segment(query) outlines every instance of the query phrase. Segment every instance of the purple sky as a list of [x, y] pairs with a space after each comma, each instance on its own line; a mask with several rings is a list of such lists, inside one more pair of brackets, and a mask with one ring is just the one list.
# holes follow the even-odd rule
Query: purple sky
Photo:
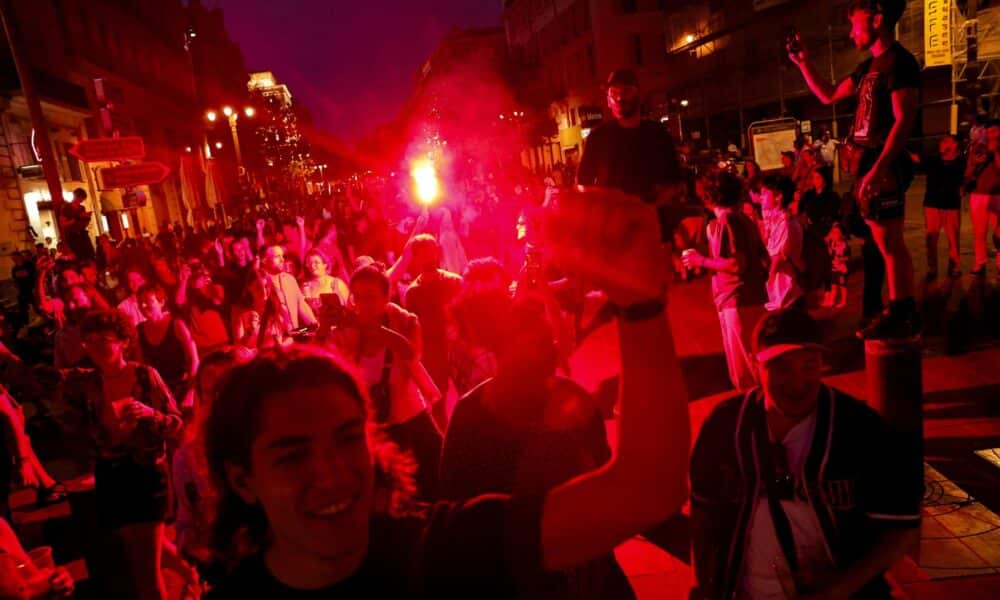
[[287, 84], [292, 95], [309, 109], [318, 127], [349, 142], [355, 141], [373, 127], [393, 117], [412, 90], [414, 74], [446, 32], [453, 27], [500, 26], [503, 0], [205, 0], [204, 5], [223, 7], [229, 34], [242, 48], [249, 70], [272, 70], [279, 82]]

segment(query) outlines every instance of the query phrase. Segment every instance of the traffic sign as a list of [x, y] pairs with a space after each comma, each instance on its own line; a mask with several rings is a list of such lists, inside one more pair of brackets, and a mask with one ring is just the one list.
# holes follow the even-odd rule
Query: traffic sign
[[160, 183], [170, 174], [170, 168], [159, 162], [145, 162], [115, 167], [103, 168], [98, 170], [101, 190], [105, 190], [121, 188], [130, 188], [138, 186]]
[[143, 139], [137, 136], [109, 138], [95, 138], [78, 141], [69, 152], [82, 161], [88, 163], [135, 159], [139, 159], [145, 157], [145, 151]]

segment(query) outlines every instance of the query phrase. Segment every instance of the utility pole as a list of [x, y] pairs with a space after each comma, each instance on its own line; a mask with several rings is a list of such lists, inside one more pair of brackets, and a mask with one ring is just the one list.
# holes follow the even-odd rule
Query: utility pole
[[12, 0], [0, 0], [0, 16], [21, 86], [28, 107], [36, 142], [55, 215], [55, 231], [60, 232], [59, 219], [63, 205], [62, 186], [53, 152], [53, 148], [39, 98], [35, 88], [30, 67], [21, 42], [20, 33]]

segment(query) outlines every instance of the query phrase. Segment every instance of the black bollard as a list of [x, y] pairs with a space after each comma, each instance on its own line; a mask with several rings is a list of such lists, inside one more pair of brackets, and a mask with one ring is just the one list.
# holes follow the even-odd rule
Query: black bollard
[[868, 402], [886, 421], [892, 428], [901, 434], [919, 441], [920, 455], [922, 460], [923, 419], [922, 410], [922, 359], [919, 344], [914, 340], [885, 341], [879, 340], [865, 342]]
[[[900, 456], [906, 457], [906, 469], [912, 469], [910, 475], [923, 481], [924, 448], [923, 437], [923, 417], [922, 358], [919, 344], [916, 339], [865, 341], [867, 389], [868, 404], [880, 414], [897, 436], [895, 442]], [[918, 544], [907, 553], [912, 558], [918, 561], [920, 548]]]

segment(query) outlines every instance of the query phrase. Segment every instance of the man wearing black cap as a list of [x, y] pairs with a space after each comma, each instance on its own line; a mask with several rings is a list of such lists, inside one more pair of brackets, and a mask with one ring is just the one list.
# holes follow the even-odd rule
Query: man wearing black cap
[[921, 333], [921, 325], [914, 297], [914, 277], [912, 259], [903, 237], [906, 191], [912, 178], [913, 170], [908, 156], [903, 150], [916, 122], [920, 91], [920, 66], [915, 57], [894, 39], [894, 29], [905, 11], [905, 0], [851, 0], [847, 12], [851, 27], [850, 37], [859, 51], [870, 51], [872, 56], [860, 64], [851, 75], [834, 86], [810, 63], [807, 50], [797, 34], [788, 40], [789, 57], [798, 67], [811, 90], [822, 103], [831, 104], [856, 95], [858, 100], [851, 136], [841, 149], [842, 164], [856, 177], [854, 193], [862, 213], [885, 260], [890, 302], [888, 309], [859, 332], [859, 336], [868, 339], [894, 339], [915, 337]]
[[[588, 137], [577, 175], [577, 184], [583, 188], [592, 187], [617, 189], [636, 196], [647, 202], [665, 205], [683, 180], [677, 152], [667, 130], [656, 123], [642, 120], [640, 112], [640, 91], [638, 79], [634, 71], [622, 69], [613, 72], [606, 83], [607, 102], [614, 119], [594, 128]], [[661, 224], [663, 239], [670, 239], [672, 227], [667, 223], [666, 212], [661, 210]]]
[[723, 401], [702, 425], [691, 459], [691, 529], [697, 585], [690, 597], [699, 599], [746, 598], [889, 598], [889, 588], [882, 574], [919, 540], [920, 506], [923, 490], [920, 450], [906, 445], [870, 407], [822, 384], [823, 351], [818, 324], [804, 311], [788, 309], [765, 315], [754, 332], [753, 348], [761, 386]]

